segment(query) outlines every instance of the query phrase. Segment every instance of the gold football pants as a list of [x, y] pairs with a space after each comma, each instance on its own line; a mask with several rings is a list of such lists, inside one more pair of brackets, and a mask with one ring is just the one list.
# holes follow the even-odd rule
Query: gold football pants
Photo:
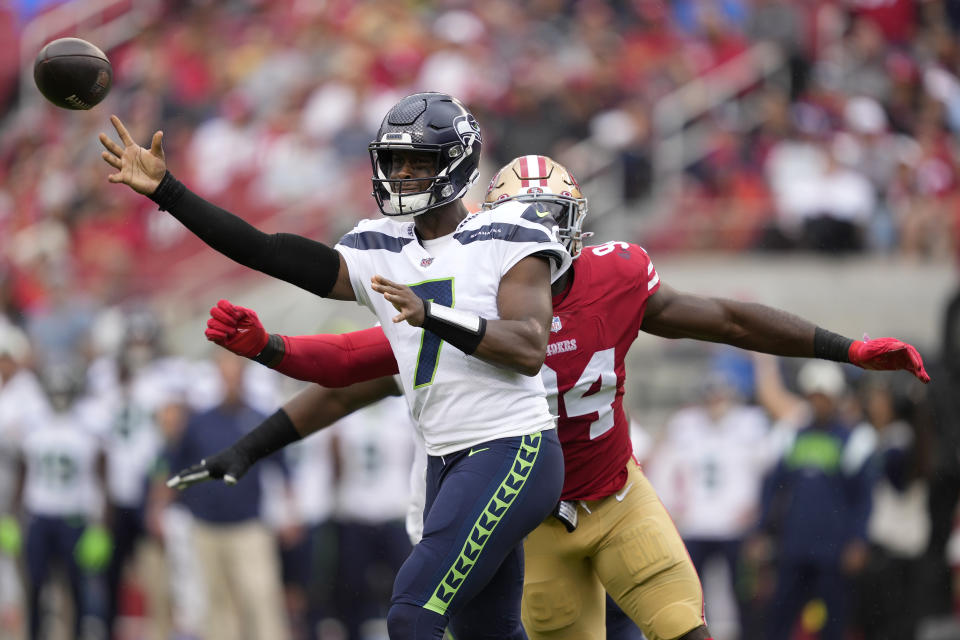
[[524, 540], [525, 574], [522, 608], [522, 622], [531, 639], [605, 640], [605, 590], [641, 629], [649, 640], [672, 640], [704, 624], [702, 589], [696, 572], [673, 522], [637, 463], [631, 459], [628, 463], [628, 480], [620, 491], [601, 500], [578, 503], [579, 523], [574, 532], [568, 532], [560, 521], [551, 515]]

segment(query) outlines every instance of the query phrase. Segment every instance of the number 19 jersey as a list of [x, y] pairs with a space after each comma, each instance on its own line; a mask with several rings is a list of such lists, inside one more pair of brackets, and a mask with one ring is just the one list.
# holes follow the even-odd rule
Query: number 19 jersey
[[627, 477], [627, 461], [632, 453], [628, 421], [622, 407], [625, 375], [624, 357], [639, 333], [648, 298], [659, 289], [659, 277], [647, 253], [639, 246], [623, 242], [612, 242], [585, 248], [574, 264], [572, 285], [564, 292], [554, 296], [554, 314], [545, 364], [541, 374], [554, 412], [559, 412], [558, 431], [565, 457], [565, 479], [561, 500], [596, 500], [611, 495], [623, 487]]
[[539, 376], [525, 376], [466, 354], [432, 334], [405, 322], [393, 323], [397, 310], [381, 295], [370, 290], [371, 279], [375, 274], [408, 286], [421, 298], [491, 319], [499, 319], [497, 299], [501, 278], [522, 259], [533, 254], [549, 256], [553, 281], [570, 265], [570, 256], [554, 236], [552, 219], [537, 214], [537, 208], [517, 201], [467, 216], [449, 236], [420, 243], [412, 222], [403, 223], [384, 218], [363, 221], [335, 245], [347, 264], [357, 302], [371, 309], [378, 318], [397, 361], [404, 394], [425, 441], [428, 454], [438, 457], [494, 439], [532, 434], [555, 426]]

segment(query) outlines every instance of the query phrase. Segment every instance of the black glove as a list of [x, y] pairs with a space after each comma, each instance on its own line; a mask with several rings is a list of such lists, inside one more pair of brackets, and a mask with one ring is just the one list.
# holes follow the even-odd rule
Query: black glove
[[251, 466], [253, 462], [240, 452], [236, 444], [203, 460], [199, 463], [182, 470], [168, 480], [166, 484], [169, 488], [183, 489], [194, 484], [211, 479], [222, 479], [226, 485], [235, 485]]
[[228, 485], [234, 485], [256, 461], [300, 439], [301, 436], [284, 410], [280, 409], [231, 446], [179, 472], [167, 481], [167, 487], [183, 489], [193, 484], [211, 479], [221, 479]]

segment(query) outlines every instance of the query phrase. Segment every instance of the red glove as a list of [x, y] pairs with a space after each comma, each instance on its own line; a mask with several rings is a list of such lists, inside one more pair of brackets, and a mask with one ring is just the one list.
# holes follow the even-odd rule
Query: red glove
[[849, 356], [850, 362], [865, 369], [872, 370], [894, 370], [905, 369], [926, 384], [931, 379], [925, 370], [922, 359], [917, 350], [911, 345], [890, 337], [872, 339], [866, 338], [862, 341], [854, 341], [849, 349]]
[[208, 320], [205, 335], [207, 339], [236, 354], [248, 358], [253, 358], [262, 352], [268, 341], [269, 336], [262, 325], [257, 315], [253, 310], [233, 305], [229, 301], [221, 299], [210, 311], [211, 316]]

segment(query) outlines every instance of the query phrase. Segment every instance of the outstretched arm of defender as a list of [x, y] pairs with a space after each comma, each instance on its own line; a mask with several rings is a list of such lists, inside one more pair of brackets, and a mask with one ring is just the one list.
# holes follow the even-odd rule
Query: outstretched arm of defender
[[295, 285], [323, 297], [345, 300], [355, 300], [347, 266], [340, 254], [324, 244], [293, 234], [265, 234], [236, 216], [216, 206], [191, 192], [167, 170], [162, 145], [162, 132], [155, 132], [149, 150], [137, 145], [119, 118], [111, 115], [111, 121], [119, 136], [122, 146], [103, 133], [98, 136], [105, 149], [101, 157], [118, 172], [107, 177], [111, 183], [126, 184], [138, 193], [148, 196], [212, 248], [239, 263]]
[[646, 332], [668, 338], [687, 338], [724, 343], [750, 350], [782, 356], [819, 358], [851, 363], [866, 369], [883, 370], [906, 369], [924, 383], [930, 381], [919, 354], [913, 346], [893, 338], [882, 338], [871, 340], [853, 340], [825, 330], [793, 314], [760, 304], [681, 293], [662, 283], [660, 289], [650, 298], [641, 328]]
[[238, 355], [251, 359], [293, 378], [316, 383], [325, 387], [340, 387], [398, 373], [398, 366], [389, 343], [380, 326], [344, 334], [322, 334], [307, 336], [287, 336], [268, 334], [253, 310], [234, 305], [226, 300], [220, 300], [211, 310], [205, 333], [207, 339]]
[[386, 377], [338, 389], [312, 386], [302, 391], [290, 400], [279, 410], [231, 446], [179, 472], [167, 481], [167, 487], [182, 489], [196, 483], [212, 479], [221, 479], [228, 485], [234, 485], [255, 462], [292, 443], [330, 425], [353, 412], [388, 396], [400, 394], [393, 377]]

